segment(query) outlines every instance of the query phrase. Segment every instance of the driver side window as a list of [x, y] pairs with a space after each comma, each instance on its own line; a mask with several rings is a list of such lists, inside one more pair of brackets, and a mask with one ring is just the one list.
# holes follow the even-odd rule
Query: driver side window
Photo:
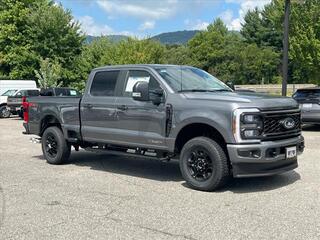
[[20, 92], [17, 92], [16, 96], [18, 97], [22, 97], [23, 95], [23, 91], [18, 91]]
[[133, 86], [134, 86], [136, 82], [142, 81], [150, 83], [149, 84], [149, 91], [153, 91], [157, 89], [161, 89], [160, 85], [156, 79], [149, 73], [147, 71], [139, 70], [132, 70], [130, 71], [129, 71], [128, 75], [123, 92], [123, 96], [127, 97], [131, 97], [132, 96]]

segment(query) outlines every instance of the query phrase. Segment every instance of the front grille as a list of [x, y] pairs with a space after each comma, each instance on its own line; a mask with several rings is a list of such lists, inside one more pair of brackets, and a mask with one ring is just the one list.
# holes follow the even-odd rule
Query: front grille
[[[265, 140], [270, 140], [283, 139], [300, 135], [301, 129], [301, 119], [300, 114], [301, 116], [300, 110], [296, 109], [297, 110], [285, 110], [269, 111], [263, 112], [263, 116], [264, 128], [262, 135], [262, 139]], [[285, 127], [285, 120], [289, 120], [287, 119], [291, 120], [292, 119], [294, 123], [293, 127], [289, 129]]]

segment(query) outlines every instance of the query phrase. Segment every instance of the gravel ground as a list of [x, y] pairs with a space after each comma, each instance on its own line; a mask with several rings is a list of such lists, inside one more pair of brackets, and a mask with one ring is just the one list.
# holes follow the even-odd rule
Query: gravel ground
[[309, 127], [304, 129], [306, 144], [306, 151], [299, 159], [299, 168], [286, 174], [270, 177], [232, 180], [229, 185], [218, 192], [211, 193], [195, 191], [188, 188], [181, 177], [177, 162], [164, 163], [153, 160], [144, 160], [101, 154], [96, 154], [83, 151], [73, 152], [69, 163], [59, 166], [50, 165], [43, 159], [40, 144], [29, 143], [30, 136], [22, 135], [22, 121], [15, 118], [0, 120], [0, 239], [178, 239], [320, 239], [320, 127]]

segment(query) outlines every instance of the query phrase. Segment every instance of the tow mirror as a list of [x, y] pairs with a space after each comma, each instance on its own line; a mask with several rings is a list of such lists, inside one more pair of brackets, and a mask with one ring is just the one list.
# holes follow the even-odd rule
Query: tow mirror
[[132, 97], [134, 100], [141, 101], [149, 101], [149, 83], [144, 81], [140, 81], [136, 83], [135, 84], [133, 87]]
[[161, 89], [157, 89], [150, 91], [150, 100], [154, 103], [152, 104], [158, 105], [162, 103], [163, 101], [164, 92], [163, 89], [159, 88]]

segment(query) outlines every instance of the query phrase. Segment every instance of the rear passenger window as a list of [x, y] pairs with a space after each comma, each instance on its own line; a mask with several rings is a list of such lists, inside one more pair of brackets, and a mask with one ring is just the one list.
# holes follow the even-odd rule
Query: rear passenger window
[[115, 91], [117, 80], [119, 73], [119, 71], [100, 71], [102, 72], [97, 72], [94, 77], [91, 87], [90, 93], [94, 96], [113, 96], [115, 95]]
[[39, 91], [37, 90], [28, 90], [27, 92], [27, 96], [39, 96]]
[[124, 94], [124, 96], [130, 96], [132, 95], [133, 87], [137, 82], [141, 81], [148, 82], [149, 84], [149, 91], [155, 90], [156, 89], [160, 89], [160, 85], [156, 79], [146, 71], [136, 70], [130, 70], [129, 73], [127, 81], [125, 85]]

